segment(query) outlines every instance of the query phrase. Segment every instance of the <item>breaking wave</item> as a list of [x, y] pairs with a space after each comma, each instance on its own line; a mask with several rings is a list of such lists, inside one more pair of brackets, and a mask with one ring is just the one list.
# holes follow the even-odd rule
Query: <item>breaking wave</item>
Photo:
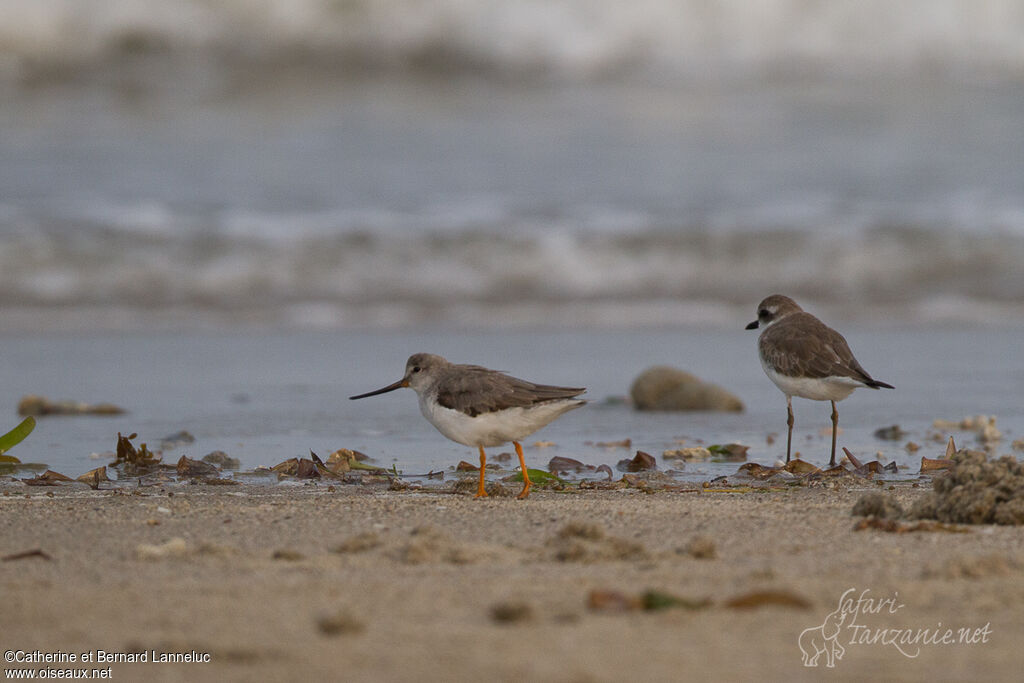
[[971, 229], [879, 224], [830, 230], [806, 225], [727, 229], [633, 222], [630, 229], [506, 218], [426, 225], [421, 218], [391, 214], [290, 216], [232, 215], [211, 226], [150, 207], [120, 210], [121, 221], [33, 222], [0, 210], [0, 303], [6, 311], [43, 311], [57, 320], [70, 311], [102, 323], [114, 312], [131, 320], [162, 312], [226, 322], [248, 321], [305, 326], [391, 326], [443, 322], [471, 325], [731, 325], [767, 293], [781, 291], [845, 315], [882, 318], [895, 315], [909, 321], [982, 321], [1024, 312], [1024, 225]]
[[712, 3], [701, 0], [397, 0], [217, 0], [127, 0], [99, 3], [76, 0], [5, 0], [0, 3], [0, 79], [35, 79], [120, 66], [129, 61], [154, 58], [207, 67], [315, 64], [334, 69], [422, 69], [446, 71], [487, 71], [514, 77], [539, 74], [568, 78], [612, 78], [635, 74], [658, 79], [694, 78], [707, 79], [798, 73], [874, 75], [896, 73], [972, 75], [982, 71], [1017, 79], [1024, 75], [1024, 6], [1017, 0], [866, 0], [838, 3], [827, 0], [724, 0]]

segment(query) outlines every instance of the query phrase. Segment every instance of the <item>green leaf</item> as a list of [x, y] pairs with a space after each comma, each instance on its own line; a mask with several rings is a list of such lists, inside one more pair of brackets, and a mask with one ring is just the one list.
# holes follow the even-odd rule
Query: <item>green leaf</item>
[[[532, 483], [543, 483], [560, 482], [563, 481], [553, 474], [543, 470], [528, 468], [527, 472]], [[523, 480], [521, 472], [517, 472], [514, 476], [513, 481], [521, 481]]]
[[0, 454], [5, 452], [22, 441], [34, 430], [36, 423], [34, 417], [29, 416], [16, 427], [4, 435], [0, 436]]

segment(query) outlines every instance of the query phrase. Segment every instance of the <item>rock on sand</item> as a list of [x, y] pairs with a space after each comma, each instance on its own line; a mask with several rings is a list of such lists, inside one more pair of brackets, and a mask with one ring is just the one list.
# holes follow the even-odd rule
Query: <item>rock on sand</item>
[[684, 411], [731, 411], [740, 412], [745, 409], [741, 400], [733, 394], [716, 385], [704, 382], [691, 374], [670, 366], [654, 366], [642, 372], [634, 381], [630, 390], [631, 397], [636, 408], [640, 410]]

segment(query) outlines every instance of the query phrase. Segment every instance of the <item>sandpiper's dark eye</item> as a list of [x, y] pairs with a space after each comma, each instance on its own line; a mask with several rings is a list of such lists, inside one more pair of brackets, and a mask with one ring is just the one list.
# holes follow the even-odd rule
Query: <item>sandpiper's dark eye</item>
[[758, 313], [759, 317], [764, 318], [764, 317], [768, 317], [770, 314], [768, 310], [766, 309], [761, 309]]
[[420, 372], [420, 367], [418, 366], [414, 366], [412, 370], [413, 373], [417, 373]]

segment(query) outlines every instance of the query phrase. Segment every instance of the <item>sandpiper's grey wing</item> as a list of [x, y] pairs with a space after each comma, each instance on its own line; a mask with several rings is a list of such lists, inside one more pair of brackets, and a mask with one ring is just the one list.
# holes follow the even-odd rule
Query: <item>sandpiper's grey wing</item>
[[548, 401], [572, 399], [584, 392], [586, 388], [561, 387], [549, 385], [539, 385], [478, 366], [461, 365], [453, 366], [438, 384], [437, 402], [444, 407], [462, 412], [470, 416], [517, 407], [527, 407]]
[[877, 383], [854, 357], [844, 337], [809, 313], [797, 313], [766, 329], [761, 338], [761, 350], [770, 364], [781, 374], [789, 376], [800, 376], [817, 379], [829, 377], [847, 377], [871, 386]]

